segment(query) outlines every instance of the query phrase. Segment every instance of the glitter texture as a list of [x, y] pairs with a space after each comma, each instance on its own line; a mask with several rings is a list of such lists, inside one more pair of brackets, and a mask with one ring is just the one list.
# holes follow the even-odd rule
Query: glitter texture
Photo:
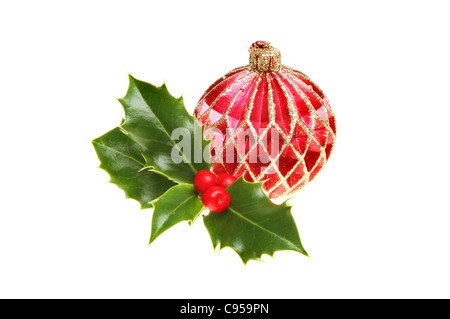
[[270, 71], [278, 71], [281, 66], [281, 54], [279, 50], [271, 46], [269, 42], [262, 41], [258, 41], [253, 43], [249, 50], [250, 51], [249, 64], [250, 68], [255, 71], [265, 72]]
[[335, 118], [327, 98], [321, 89], [303, 73], [281, 64], [281, 53], [267, 42], [257, 41], [250, 48], [250, 61], [249, 65], [234, 69], [211, 85], [198, 102], [194, 114], [201, 124], [206, 124], [206, 137], [213, 139], [211, 146], [212, 162], [211, 167], [214, 174], [228, 173], [238, 177], [242, 175], [249, 181], [264, 181], [263, 188], [271, 199], [275, 199], [290, 196], [311, 181], [324, 166], [334, 147], [336, 135]]

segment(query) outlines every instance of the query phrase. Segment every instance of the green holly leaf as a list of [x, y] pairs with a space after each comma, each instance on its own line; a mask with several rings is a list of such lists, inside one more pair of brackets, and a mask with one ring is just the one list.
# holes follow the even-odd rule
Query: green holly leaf
[[193, 185], [183, 184], [173, 187], [160, 197], [153, 203], [154, 207], [154, 211], [152, 219], [152, 225], [150, 243], [151, 243], [160, 235], [169, 228], [183, 221], [187, 221], [191, 224], [200, 214], [204, 208], [202, 202], [198, 197], [198, 193], [194, 189]]
[[152, 207], [151, 201], [159, 197], [176, 184], [163, 175], [144, 169], [144, 165], [145, 161], [140, 152], [140, 146], [131, 139], [118, 127], [97, 138], [92, 141], [94, 147], [101, 163], [100, 168], [104, 169], [111, 177], [110, 182], [116, 185], [124, 191], [127, 198], [131, 198], [137, 200], [141, 205], [142, 209]]
[[[199, 125], [196, 119], [188, 114], [181, 98], [176, 99], [170, 95], [165, 85], [159, 87], [137, 80], [130, 75], [130, 84], [125, 97], [119, 100], [124, 108], [126, 117], [119, 127], [92, 141], [101, 163], [100, 167], [110, 174], [112, 182], [124, 190], [127, 196], [140, 202], [143, 209], [154, 207], [150, 243], [171, 227], [183, 221], [193, 222], [199, 217], [204, 207], [192, 184], [196, 173], [200, 170], [209, 170], [209, 158], [204, 158], [205, 154], [209, 155], [209, 141], [203, 140], [204, 128]], [[308, 256], [301, 243], [297, 228], [291, 213], [291, 207], [286, 204], [276, 205], [270, 201], [261, 189], [261, 183], [248, 183], [241, 178], [227, 188], [231, 198], [230, 206], [224, 213], [211, 213], [203, 218], [214, 247], [230, 247], [236, 251], [245, 264], [252, 259], [259, 260], [264, 253], [271, 256], [278, 250], [293, 250]]]
[[[145, 160], [145, 167], [159, 171], [178, 183], [192, 183], [196, 172], [203, 169], [209, 169], [208, 159], [204, 159], [203, 151], [209, 142], [203, 139], [203, 128], [198, 124], [196, 119], [188, 114], [184, 106], [182, 97], [175, 99], [168, 91], [165, 85], [157, 87], [145, 82], [138, 80], [129, 75], [129, 87], [124, 98], [119, 99], [125, 110], [125, 121], [121, 126], [129, 135], [135, 141], [141, 146], [142, 154]], [[204, 153], [209, 155], [209, 149]]]
[[237, 252], [245, 264], [250, 260], [254, 259], [259, 260], [263, 253], [272, 256], [274, 252], [282, 250], [293, 250], [308, 256], [301, 243], [297, 228], [291, 213], [291, 207], [284, 203], [281, 205], [277, 205], [271, 202], [261, 189], [261, 183], [250, 183], [241, 178], [227, 188], [231, 198], [231, 202], [229, 208], [225, 211], [221, 213], [211, 213], [203, 218], [206, 227], [211, 237], [214, 248], [218, 246], [221, 248], [230, 247]]

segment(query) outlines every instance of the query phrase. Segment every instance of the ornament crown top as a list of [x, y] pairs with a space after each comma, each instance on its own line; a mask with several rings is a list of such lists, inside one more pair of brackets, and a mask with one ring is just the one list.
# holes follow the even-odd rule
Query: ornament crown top
[[251, 46], [249, 50], [250, 54], [249, 61], [250, 68], [254, 71], [261, 72], [269, 72], [276, 71], [280, 70], [281, 66], [281, 54], [279, 50], [271, 46], [270, 42], [264, 41], [255, 41]]

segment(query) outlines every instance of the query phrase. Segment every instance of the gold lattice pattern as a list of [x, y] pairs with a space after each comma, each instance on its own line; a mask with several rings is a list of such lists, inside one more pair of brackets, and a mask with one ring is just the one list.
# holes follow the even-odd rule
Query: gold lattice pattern
[[[259, 72], [246, 66], [232, 70], [213, 84], [204, 94], [197, 104], [195, 115], [202, 124], [206, 124], [206, 135], [213, 138], [212, 149], [212, 170], [217, 174], [227, 172], [238, 177], [243, 174], [248, 181], [264, 181], [263, 190], [273, 199], [289, 196], [304, 186], [320, 172], [330, 155], [335, 143], [335, 123], [334, 114], [323, 91], [304, 74], [289, 67], [282, 65], [278, 72]], [[231, 149], [235, 154], [232, 160], [225, 153]], [[273, 148], [275, 135], [279, 136], [278, 147]], [[257, 156], [253, 157], [256, 151]]]

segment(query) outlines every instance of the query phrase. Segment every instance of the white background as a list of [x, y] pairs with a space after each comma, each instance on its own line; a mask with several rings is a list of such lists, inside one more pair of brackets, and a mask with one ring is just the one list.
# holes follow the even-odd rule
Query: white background
[[[450, 108], [448, 94], [450, 86], [449, 1], [230, 1], [3, 1], [0, 5], [0, 99], [1, 111], [0, 188], [0, 298], [409, 298], [450, 298], [449, 133]], [[282, 51], [283, 63], [305, 72], [326, 92], [336, 115], [338, 139], [335, 150], [322, 173], [296, 196], [293, 212], [303, 243], [311, 258], [292, 252], [280, 252], [262, 262], [251, 261], [246, 267], [230, 248], [214, 254], [207, 231], [200, 220], [190, 228], [185, 222], [169, 230], [148, 247], [152, 211], [139, 211], [139, 203], [125, 198], [122, 191], [108, 182], [109, 176], [98, 168], [99, 162], [90, 141], [119, 124], [124, 111], [115, 99], [124, 95], [128, 84], [127, 72], [140, 79], [159, 85], [165, 81], [172, 94], [177, 97], [183, 93], [186, 106], [192, 112], [197, 101], [209, 85], [232, 68], [247, 64], [249, 45], [256, 40], [266, 40]]]

